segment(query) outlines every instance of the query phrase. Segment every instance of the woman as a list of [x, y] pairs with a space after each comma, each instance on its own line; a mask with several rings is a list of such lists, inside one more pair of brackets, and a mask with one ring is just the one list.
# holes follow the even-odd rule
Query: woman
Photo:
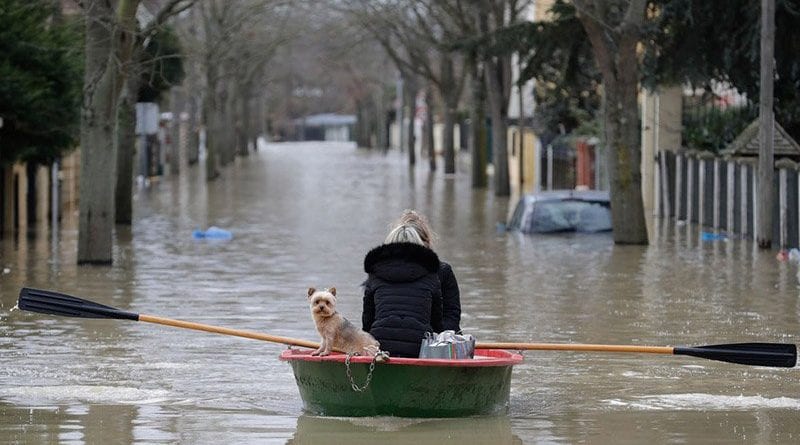
[[[424, 332], [439, 332], [446, 329], [444, 325], [442, 294], [443, 288], [439, 271], [450, 270], [448, 265], [444, 270], [436, 254], [430, 248], [431, 233], [424, 219], [414, 212], [406, 211], [398, 224], [388, 235], [384, 244], [370, 251], [364, 259], [364, 268], [369, 275], [365, 284], [364, 307], [362, 316], [363, 330], [369, 332], [381, 343], [381, 349], [396, 357], [417, 357]], [[457, 286], [453, 278], [449, 288], [455, 287], [456, 310], [450, 306], [449, 325], [457, 328], [460, 315]]]
[[[440, 260], [440, 266], [438, 274], [441, 283], [443, 311], [442, 316], [442, 330], [452, 330], [457, 333], [461, 333], [460, 322], [461, 311], [460, 302], [460, 291], [453, 270], [449, 264]], [[425, 217], [412, 210], [405, 210], [400, 220], [400, 224], [404, 224], [415, 228], [425, 246], [432, 249], [432, 245], [435, 238], [435, 234], [431, 229]]]

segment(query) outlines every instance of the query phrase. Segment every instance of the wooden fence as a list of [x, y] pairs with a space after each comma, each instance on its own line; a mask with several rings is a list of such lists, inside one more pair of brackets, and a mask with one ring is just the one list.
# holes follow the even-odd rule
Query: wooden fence
[[[661, 188], [657, 194], [656, 215], [693, 223], [715, 231], [752, 239], [756, 228], [758, 200], [757, 158], [722, 158], [708, 152], [695, 152], [691, 151], [675, 152], [661, 151], [658, 161]], [[782, 248], [795, 247], [800, 243], [800, 224], [798, 212], [800, 205], [800, 168], [794, 161], [783, 158], [775, 162], [774, 183], [770, 185], [773, 191], [773, 244]]]

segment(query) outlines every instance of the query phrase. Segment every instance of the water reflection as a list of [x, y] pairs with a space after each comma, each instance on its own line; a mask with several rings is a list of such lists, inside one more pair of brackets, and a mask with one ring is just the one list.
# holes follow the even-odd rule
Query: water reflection
[[134, 443], [134, 422], [137, 416], [137, 407], [123, 405], [113, 406], [90, 405], [84, 406], [66, 405], [20, 409], [4, 404], [0, 404], [0, 439], [4, 443], [26, 444], [45, 443], [75, 444], [96, 443], [109, 443], [109, 437], [113, 437], [115, 443]]
[[[133, 228], [117, 228], [113, 267], [75, 267], [77, 232], [75, 215], [65, 214], [54, 249], [50, 232], [0, 238], [0, 437], [0, 442], [149, 443], [307, 442], [309, 437], [392, 440], [399, 442], [447, 442], [451, 429], [463, 443], [496, 443], [483, 432], [490, 431], [507, 442], [647, 442], [794, 442], [799, 435], [797, 369], [772, 369], [731, 365], [688, 357], [529, 351], [513, 372], [509, 417], [407, 422], [398, 418], [376, 423], [305, 417], [290, 366], [276, 360], [284, 346], [133, 322], [62, 318], [11, 310], [22, 286], [57, 290], [130, 311], [311, 340], [317, 339], [304, 297], [308, 286], [337, 286], [340, 310], [353, 321], [360, 317], [364, 253], [382, 241], [390, 224], [407, 207], [426, 213], [439, 237], [435, 250], [453, 266], [461, 288], [464, 330], [484, 341], [520, 341], [684, 345], [755, 341], [797, 343], [800, 308], [795, 264], [777, 262], [774, 255], [740, 239], [704, 241], [697, 227], [652, 220], [653, 242], [649, 247], [615, 246], [607, 235], [526, 236], [496, 231], [496, 224], [506, 219], [510, 198], [495, 197], [491, 190], [472, 190], [468, 174], [452, 176], [429, 172], [425, 163], [409, 169], [402, 153], [379, 154], [338, 145], [276, 144], [228, 167], [220, 180], [206, 186], [201, 167], [135, 191]], [[233, 231], [234, 239], [220, 243], [192, 240], [191, 231], [212, 225]], [[111, 425], [100, 440], [101, 425]]]
[[475, 417], [456, 419], [409, 419], [382, 417], [376, 418], [330, 418], [302, 415], [297, 420], [296, 431], [285, 445], [326, 444], [336, 445], [385, 444], [405, 444], [412, 443], [420, 445], [430, 444], [437, 445], [448, 443], [461, 444], [494, 444], [503, 445], [522, 444], [521, 439], [512, 433], [510, 420], [507, 416], [487, 417]]

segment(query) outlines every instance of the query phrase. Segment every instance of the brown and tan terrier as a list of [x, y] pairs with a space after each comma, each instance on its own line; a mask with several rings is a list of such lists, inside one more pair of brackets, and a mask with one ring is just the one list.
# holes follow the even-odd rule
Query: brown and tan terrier
[[379, 351], [379, 342], [368, 333], [356, 327], [336, 311], [336, 289], [332, 287], [325, 290], [308, 289], [308, 300], [316, 328], [321, 337], [321, 346], [310, 355], [328, 356], [334, 348], [349, 354], [375, 356]]

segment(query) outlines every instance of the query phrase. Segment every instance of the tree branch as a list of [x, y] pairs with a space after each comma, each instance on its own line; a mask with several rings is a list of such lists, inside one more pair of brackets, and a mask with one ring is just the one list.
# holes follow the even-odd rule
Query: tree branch
[[171, 17], [177, 15], [193, 6], [196, 0], [169, 0], [169, 2], [160, 9], [152, 21], [144, 28], [140, 34], [141, 41], [143, 41], [149, 37]]

